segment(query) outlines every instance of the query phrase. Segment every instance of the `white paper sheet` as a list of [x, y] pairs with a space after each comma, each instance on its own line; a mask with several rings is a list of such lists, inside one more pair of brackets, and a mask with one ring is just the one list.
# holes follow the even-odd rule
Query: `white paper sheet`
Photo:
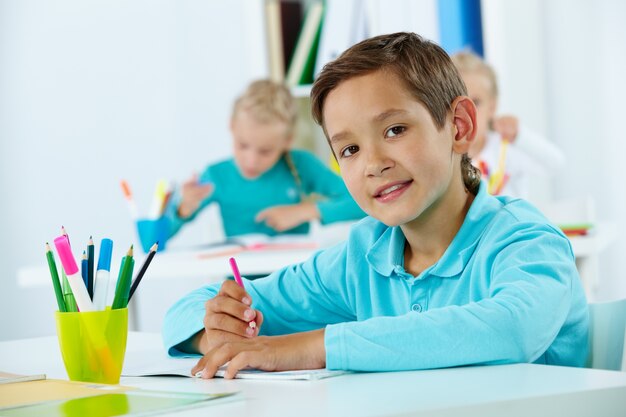
[[[128, 352], [126, 356], [122, 376], [141, 376], [174, 375], [189, 377], [195, 377], [191, 374], [191, 370], [201, 357], [173, 358], [166, 355], [164, 351], [160, 350], [152, 351]], [[342, 375], [348, 372], [323, 369], [289, 371], [271, 372], [267, 372], [254, 369], [245, 369], [238, 372], [236, 379], [256, 379], [279, 380], [315, 380]], [[215, 375], [217, 377], [223, 377], [225, 373], [225, 367], [221, 367]]]

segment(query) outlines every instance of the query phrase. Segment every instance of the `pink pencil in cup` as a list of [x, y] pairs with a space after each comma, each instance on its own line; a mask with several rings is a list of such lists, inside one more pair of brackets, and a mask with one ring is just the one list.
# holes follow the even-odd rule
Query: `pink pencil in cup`
[[[240, 274], [239, 269], [235, 260], [232, 256], [229, 260], [230, 265], [233, 273], [234, 278], [237, 284], [242, 288], [244, 288], [243, 282]], [[253, 329], [256, 328], [256, 321], [252, 319], [249, 323], [249, 327]]]

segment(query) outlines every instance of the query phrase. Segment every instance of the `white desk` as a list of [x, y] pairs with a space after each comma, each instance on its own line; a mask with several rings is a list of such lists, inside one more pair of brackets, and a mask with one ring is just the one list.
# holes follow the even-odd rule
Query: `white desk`
[[[188, 251], [173, 249], [156, 255], [142, 283], [131, 304], [131, 329], [145, 331], [160, 331], [162, 320], [168, 308], [177, 300], [189, 292], [206, 284], [221, 281], [226, 276], [231, 275], [228, 259], [231, 255], [207, 257], [199, 257], [205, 250]], [[616, 233], [612, 228], [600, 226], [587, 236], [574, 237], [570, 239], [576, 258], [576, 263], [589, 300], [594, 300], [593, 294], [598, 281], [598, 255], [615, 239]], [[304, 261], [319, 249], [313, 248], [254, 251], [236, 253], [237, 262], [243, 275], [268, 274], [284, 266]], [[21, 288], [48, 287], [52, 290], [48, 267], [43, 259], [40, 266], [21, 268], [18, 272], [18, 284]], [[320, 247], [334, 242], [327, 239]], [[111, 271], [117, 271], [118, 266], [113, 263]], [[139, 256], [136, 265], [140, 265], [143, 260]]]
[[[149, 389], [214, 393], [226, 391], [240, 391], [239, 397], [234, 401], [181, 411], [166, 415], [185, 416], [221, 415], [226, 416], [281, 417], [410, 416], [505, 416], [509, 417], [522, 416], [624, 416], [626, 409], [626, 373], [619, 372], [524, 364], [499, 366], [453, 368], [439, 370], [385, 373], [352, 374], [316, 381], [201, 380], [182, 377], [162, 377], [122, 378], [121, 384]], [[0, 370], [25, 374], [46, 373], [49, 378], [66, 379], [56, 337], [40, 338], [0, 342]], [[162, 345], [158, 334], [130, 333], [127, 351], [135, 353]]]
[[[188, 293], [204, 285], [222, 281], [226, 276], [233, 275], [227, 259], [233, 254], [226, 254], [219, 256], [201, 257], [207, 250], [184, 251], [175, 249], [156, 254], [138, 290], [132, 298], [130, 308], [130, 326], [132, 330], [151, 331], [156, 332], [160, 331], [164, 315], [171, 305]], [[285, 266], [307, 260], [318, 248], [312, 248], [253, 251], [237, 252], [235, 256], [242, 276], [268, 274]], [[23, 268], [18, 271], [18, 285], [23, 288], [49, 287], [50, 291], [53, 291], [48, 267], [42, 261], [42, 266]], [[143, 261], [143, 255], [136, 257], [136, 269]], [[119, 265], [112, 264], [111, 271], [118, 271]]]

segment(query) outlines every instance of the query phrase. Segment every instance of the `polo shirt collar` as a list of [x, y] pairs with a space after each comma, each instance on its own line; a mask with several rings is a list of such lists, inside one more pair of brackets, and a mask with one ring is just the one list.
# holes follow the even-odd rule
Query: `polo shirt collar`
[[[487, 193], [487, 183], [481, 182], [478, 193], [471, 205], [461, 227], [439, 261], [430, 268], [429, 274], [441, 277], [454, 277], [459, 275], [465, 268], [488, 224], [496, 213], [503, 205], [500, 201]], [[386, 229], [374, 243], [366, 254], [366, 258], [370, 266], [380, 274], [384, 276], [389, 277], [400, 268], [404, 268], [404, 250], [406, 239], [399, 226], [393, 226]]]

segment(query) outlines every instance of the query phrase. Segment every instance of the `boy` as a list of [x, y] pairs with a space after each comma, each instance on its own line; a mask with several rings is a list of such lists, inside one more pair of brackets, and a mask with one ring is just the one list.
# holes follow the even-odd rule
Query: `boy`
[[[219, 366], [229, 362], [226, 378], [247, 366], [268, 370], [322, 368], [364, 371], [391, 371], [485, 364], [528, 362], [581, 366], [585, 362], [588, 326], [588, 310], [568, 239], [525, 201], [489, 196], [467, 154], [476, 130], [476, 110], [451, 60], [441, 48], [411, 33], [398, 33], [368, 39], [352, 47], [323, 69], [312, 90], [313, 116], [323, 127], [350, 193], [369, 217], [354, 226], [346, 242], [318, 253], [306, 262], [280, 270], [265, 279], [245, 283], [245, 290], [230, 282], [197, 290], [179, 301], [166, 315], [163, 338], [170, 354], [193, 352], [205, 355], [190, 372], [212, 378]], [[257, 328], [247, 325], [253, 319]]]

